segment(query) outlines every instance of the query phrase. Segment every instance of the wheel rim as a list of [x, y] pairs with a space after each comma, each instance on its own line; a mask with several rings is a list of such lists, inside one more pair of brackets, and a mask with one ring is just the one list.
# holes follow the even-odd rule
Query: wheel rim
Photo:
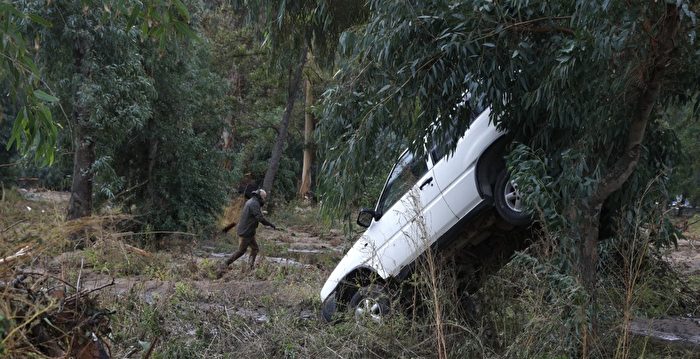
[[383, 315], [384, 314], [380, 303], [377, 302], [377, 300], [370, 298], [364, 298], [356, 307], [355, 312], [355, 316], [356, 320], [370, 320], [377, 323], [381, 322]]
[[509, 209], [515, 212], [519, 213], [523, 211], [523, 205], [521, 199], [521, 195], [517, 189], [517, 185], [512, 181], [508, 181], [505, 186], [504, 194], [505, 202]]

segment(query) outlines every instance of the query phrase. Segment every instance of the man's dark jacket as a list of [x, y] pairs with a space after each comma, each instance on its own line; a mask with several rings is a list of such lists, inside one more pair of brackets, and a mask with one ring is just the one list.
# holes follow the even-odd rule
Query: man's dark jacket
[[259, 196], [259, 195], [255, 194], [245, 203], [237, 228], [237, 232], [238, 236], [246, 238], [254, 237], [259, 223], [269, 226], [274, 227], [273, 224], [265, 219], [261, 211], [262, 201]]

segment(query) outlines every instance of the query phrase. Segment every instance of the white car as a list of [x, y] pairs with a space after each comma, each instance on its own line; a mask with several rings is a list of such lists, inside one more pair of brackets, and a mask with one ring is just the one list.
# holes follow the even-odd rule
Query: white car
[[523, 210], [519, 196], [505, 169], [504, 150], [508, 142], [504, 132], [499, 131], [489, 120], [490, 109], [486, 109], [472, 118], [469, 128], [459, 140], [454, 151], [449, 156], [435, 149], [423, 157], [417, 158], [407, 151], [403, 153], [389, 174], [375, 209], [362, 209], [356, 222], [367, 229], [342, 259], [328, 278], [321, 291], [322, 317], [329, 322], [339, 308], [348, 308], [358, 316], [366, 316], [378, 320], [388, 311], [388, 299], [381, 283], [403, 280], [412, 271], [412, 265], [427, 248], [454, 239], [460, 228], [484, 208], [494, 206], [504, 220], [514, 225], [523, 225], [530, 222], [530, 218]]

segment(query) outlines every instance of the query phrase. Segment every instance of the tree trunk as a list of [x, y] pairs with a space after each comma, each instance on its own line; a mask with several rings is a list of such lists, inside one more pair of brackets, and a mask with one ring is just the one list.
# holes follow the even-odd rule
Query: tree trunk
[[[156, 136], [150, 136], [148, 139], [148, 157], [147, 180], [147, 189], [149, 197], [150, 197], [148, 203], [153, 208], [158, 208], [158, 201], [156, 189], [157, 189], [157, 185], [154, 180], [154, 170], [158, 157], [158, 153], [159, 141]], [[156, 132], [153, 124], [153, 120], [149, 120], [149, 132], [154, 135]]]
[[[581, 229], [586, 230], [599, 227], [600, 212], [606, 199], [623, 185], [633, 172], [637, 165], [641, 154], [641, 146], [652, 111], [659, 94], [663, 77], [675, 48], [674, 41], [677, 36], [680, 25], [678, 10], [675, 5], [667, 5], [659, 32], [653, 41], [658, 45], [652, 53], [648, 62], [650, 65], [645, 74], [642, 85], [637, 96], [637, 104], [631, 118], [625, 151], [609, 169], [606, 174], [584, 206], [587, 218]], [[583, 272], [582, 280], [591, 294], [595, 284], [595, 270], [597, 263], [597, 250], [598, 230], [591, 232], [582, 232], [583, 241], [582, 245], [581, 268]]]
[[302, 199], [311, 191], [312, 177], [312, 169], [315, 156], [315, 145], [313, 137], [315, 128], [315, 119], [311, 111], [312, 106], [314, 101], [312, 84], [309, 78], [307, 76], [306, 83], [305, 112], [304, 143], [302, 175], [298, 195]]
[[[675, 46], [674, 42], [677, 37], [680, 26], [680, 21], [677, 6], [669, 4], [661, 21], [660, 29], [654, 40], [658, 45], [652, 52], [648, 62], [649, 66], [644, 74], [642, 84], [637, 95], [637, 103], [631, 118], [625, 151], [609, 169], [591, 196], [580, 207], [582, 211], [579, 218], [573, 218], [577, 222], [581, 242], [579, 248], [580, 252], [579, 261], [580, 278], [589, 295], [589, 306], [593, 311], [596, 301], [596, 292], [598, 256], [599, 223], [601, 210], [606, 199], [613, 193], [622, 187], [636, 168], [640, 158], [642, 144], [647, 126], [649, 122], [653, 108], [658, 97], [664, 74], [669, 63]], [[592, 332], [585, 331], [583, 346], [583, 353], [589, 353], [597, 339], [595, 314], [593, 314], [591, 324]]]
[[287, 103], [278, 130], [278, 134], [273, 147], [272, 152], [267, 171], [264, 178], [263, 185], [263, 189], [270, 192], [279, 167], [284, 145], [286, 141], [290, 119], [299, 90], [303, 69], [306, 62], [307, 51], [304, 48], [299, 63], [292, 76], [289, 77], [288, 96]]
[[[74, 138], [73, 142], [74, 152], [74, 158], [71, 191], [67, 216], [68, 220], [89, 216], [92, 212], [93, 173], [92, 168], [96, 159], [95, 144], [94, 135], [90, 129], [88, 109], [81, 105], [76, 91], [74, 102], [73, 118], [74, 124]], [[82, 75], [83, 80], [87, 80], [90, 76], [89, 68], [85, 65], [84, 60], [88, 50], [86, 44], [82, 41], [78, 41], [74, 46], [73, 54], [75, 70]]]
[[584, 212], [583, 218], [579, 218], [581, 238], [580, 247], [580, 265], [581, 279], [584, 285], [589, 291], [590, 298], [594, 298], [595, 291], [594, 290], [597, 279], [596, 275], [597, 271], [598, 257], [597, 245], [599, 233], [599, 223], [601, 206]]
[[90, 216], [92, 212], [92, 202], [93, 176], [92, 167], [95, 161], [95, 144], [93, 139], [83, 125], [77, 124], [74, 136], [74, 154], [73, 173], [71, 191], [67, 219], [70, 220], [83, 217]]

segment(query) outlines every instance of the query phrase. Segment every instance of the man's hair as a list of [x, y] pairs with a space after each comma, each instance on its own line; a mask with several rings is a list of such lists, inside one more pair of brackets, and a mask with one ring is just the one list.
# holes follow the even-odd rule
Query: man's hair
[[267, 192], [263, 189], [258, 189], [258, 190], [251, 192], [258, 195], [264, 200], [265, 200], [267, 196]]

